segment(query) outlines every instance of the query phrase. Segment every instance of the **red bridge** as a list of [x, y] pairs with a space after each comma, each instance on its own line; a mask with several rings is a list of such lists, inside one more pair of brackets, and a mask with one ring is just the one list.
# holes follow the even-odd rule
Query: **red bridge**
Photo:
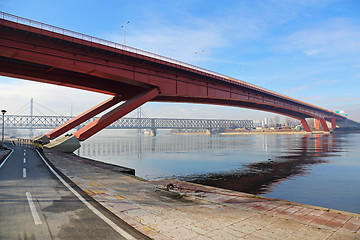
[[260, 87], [188, 64], [137, 49], [23, 18], [0, 12], [0, 75], [65, 86], [113, 95], [111, 98], [52, 131], [45, 135], [50, 139], [54, 139], [98, 114], [122, 101], [127, 101], [73, 134], [79, 141], [83, 141], [125, 115], [148, 101], [167, 102], [179, 102], [213, 104], [255, 109], [284, 115], [300, 120], [306, 131], [311, 132], [305, 118], [315, 118], [316, 126], [320, 122], [324, 132], [330, 132], [326, 121], [330, 122], [333, 129], [338, 125], [356, 123], [339, 114], [265, 89]]

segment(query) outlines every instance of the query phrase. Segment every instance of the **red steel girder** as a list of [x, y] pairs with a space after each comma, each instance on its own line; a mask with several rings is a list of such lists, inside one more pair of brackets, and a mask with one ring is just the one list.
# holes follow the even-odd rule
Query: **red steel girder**
[[315, 117], [315, 116], [297, 109], [293, 109], [283, 106], [279, 106], [272, 104], [264, 104], [254, 101], [248, 100], [224, 99], [210, 98], [188, 97], [176, 97], [160, 96], [160, 95], [151, 101], [166, 102], [182, 102], [193, 103], [210, 104], [228, 106], [240, 107], [245, 108], [265, 111], [283, 115], [294, 118], [299, 120], [307, 118], [311, 118]]
[[334, 130], [336, 127], [336, 118], [331, 118], [332, 129]]
[[311, 132], [311, 131], [307, 122], [305, 119], [302, 119], [300, 120], [306, 132]]
[[125, 115], [147, 102], [157, 96], [158, 96], [159, 92], [156, 88], [149, 90], [138, 95], [127, 101], [121, 105], [94, 121], [82, 128], [73, 134], [79, 139], [79, 141], [83, 141], [95, 134]]
[[115, 96], [101, 103], [85, 112], [78, 116], [70, 120], [62, 125], [58, 127], [46, 134], [46, 136], [50, 139], [54, 139], [68, 131], [93, 117], [107, 109], [113, 106], [121, 101], [121, 99], [119, 96]]
[[330, 132], [330, 131], [325, 120], [326, 119], [321, 118], [319, 119], [321, 124], [324, 131], [325, 132]]
[[111, 95], [115, 95], [119, 94], [123, 98], [127, 99], [133, 97], [138, 92], [143, 90], [145, 88], [142, 88], [107, 79], [89, 75], [76, 72], [74, 72], [53, 68], [50, 72], [49, 70], [50, 66], [30, 64], [31, 63], [20, 61], [14, 61], [10, 62], [9, 59], [3, 58], [0, 57], [0, 75], [17, 78], [40, 82], [75, 88], [90, 91]]
[[320, 124], [319, 119], [315, 118], [314, 121], [314, 126], [316, 130], [319, 130], [320, 128]]

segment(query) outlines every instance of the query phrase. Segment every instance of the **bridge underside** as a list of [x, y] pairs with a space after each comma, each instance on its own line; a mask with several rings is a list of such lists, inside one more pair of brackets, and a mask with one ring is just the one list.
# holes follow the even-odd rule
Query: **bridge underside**
[[311, 132], [305, 118], [317, 118], [325, 131], [330, 132], [325, 121], [330, 121], [334, 129], [337, 123], [347, 119], [338, 114], [247, 83], [180, 63], [147, 56], [116, 48], [54, 32], [0, 19], [0, 75], [59, 85], [102, 93], [115, 96], [47, 134], [48, 138], [53, 139], [122, 101], [125, 102], [100, 118], [77, 131], [74, 135], [78, 140], [83, 141], [110, 124], [148, 101], [180, 102], [212, 104], [239, 107], [266, 111], [284, 115], [300, 120], [306, 131]]
[[[48, 66], [36, 64], [31, 64], [27, 62], [0, 57], [0, 73], [5, 76], [53, 84], [86, 90], [117, 96], [118, 101], [109, 107], [106, 107], [92, 115], [91, 117], [96, 115], [106, 109], [123, 100], [130, 99], [144, 90], [144, 86], [141, 87], [119, 82], [112, 81], [108, 79], [60, 69], [52, 68]], [[270, 104], [259, 101], [259, 97], [254, 101], [248, 100], [254, 97], [250, 97], [244, 100], [232, 99], [222, 99], [216, 98], [212, 99], [207, 96], [203, 97], [192, 97], [167, 95], [159, 95], [150, 101], [165, 102], [176, 102], [199, 103], [220, 105], [238, 107], [260, 110], [280, 114], [300, 120], [307, 118], [317, 118], [312, 114], [302, 113], [297, 109], [290, 109], [277, 104]], [[339, 121], [338, 119], [337, 125], [342, 127], [349, 126], [350, 122], [352, 126], [359, 126], [359, 124], [353, 121]], [[329, 117], [328, 121], [332, 121]], [[85, 121], [89, 119], [87, 117]]]

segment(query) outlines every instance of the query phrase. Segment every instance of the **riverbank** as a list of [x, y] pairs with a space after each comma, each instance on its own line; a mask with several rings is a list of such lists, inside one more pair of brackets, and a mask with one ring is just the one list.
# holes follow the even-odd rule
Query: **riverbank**
[[[293, 135], [297, 134], [301, 135], [308, 134], [312, 134], [312, 133], [304, 131], [250, 131], [248, 132], [231, 132], [219, 133], [219, 135], [259, 135], [276, 134]], [[325, 132], [320, 132], [323, 133]]]
[[154, 239], [292, 239], [360, 239], [360, 215], [280, 200], [258, 197], [254, 195], [174, 180], [167, 180], [148, 182], [142, 179], [120, 172], [104, 163], [95, 165], [89, 160], [73, 155], [58, 153], [45, 150], [45, 155], [53, 165], [82, 190], [114, 214], [141, 232]]
[[[273, 134], [278, 135], [297, 135], [316, 134], [329, 134], [323, 131], [318, 131], [318, 130], [310, 132], [302, 131], [278, 131], [264, 130], [262, 131], [241, 131], [225, 132], [215, 133], [213, 134], [220, 135], [269, 135]], [[177, 132], [175, 133], [168, 133], [171, 135], [212, 135], [208, 132]]]

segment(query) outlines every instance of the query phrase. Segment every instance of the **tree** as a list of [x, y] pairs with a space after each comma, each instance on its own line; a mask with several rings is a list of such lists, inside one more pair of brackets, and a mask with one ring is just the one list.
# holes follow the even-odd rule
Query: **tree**
[[275, 117], [274, 115], [273, 122], [274, 126], [276, 127], [281, 126], [280, 118], [277, 114]]

